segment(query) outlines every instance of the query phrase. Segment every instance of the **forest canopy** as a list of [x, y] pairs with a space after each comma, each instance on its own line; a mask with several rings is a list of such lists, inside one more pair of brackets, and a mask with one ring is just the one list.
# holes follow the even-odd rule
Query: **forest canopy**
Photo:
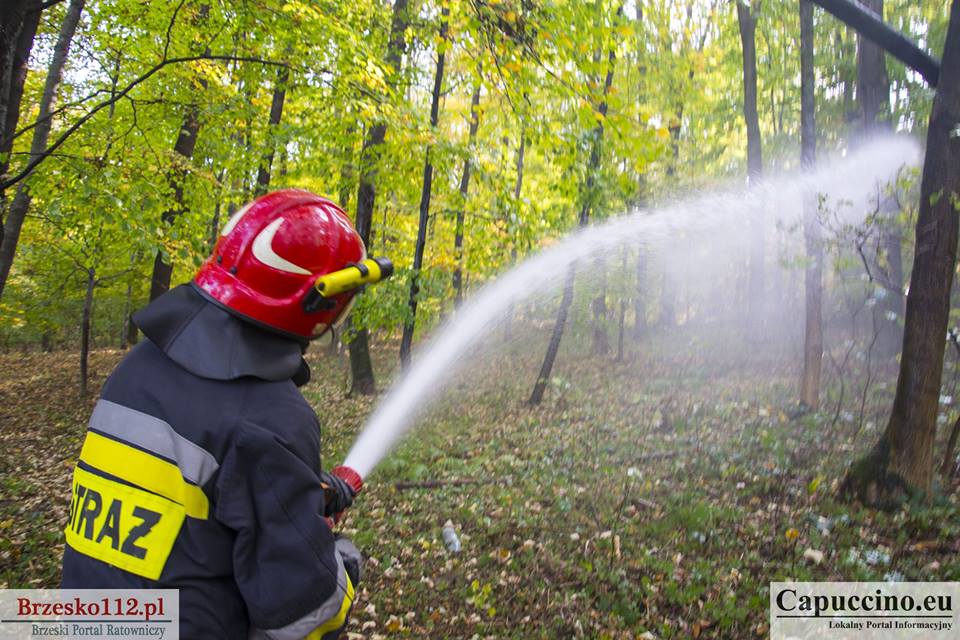
[[[298, 187], [325, 194], [354, 216], [359, 178], [375, 169], [376, 198], [368, 249], [394, 258], [399, 276], [364, 297], [352, 325], [383, 334], [410, 320], [406, 292], [414, 256], [425, 151], [429, 148], [434, 177], [419, 297], [419, 328], [426, 327], [450, 306], [458, 281], [466, 292], [575, 226], [585, 201], [599, 220], [692, 188], [745, 176], [747, 131], [743, 121], [742, 58], [736, 3], [712, 1], [574, 2], [492, 2], [402, 3], [402, 13], [386, 2], [143, 2], [113, 1], [19, 3], [39, 18], [28, 54], [19, 112], [7, 110], [16, 125], [5, 139], [3, 202], [6, 211], [19, 190], [28, 190], [30, 199], [9, 278], [1, 292], [0, 339], [6, 345], [77, 345], [88, 286], [92, 289], [91, 335], [95, 346], [126, 344], [128, 314], [148, 301], [157, 256], [173, 267], [172, 284], [191, 278], [229, 214], [267, 188]], [[795, 1], [754, 2], [759, 129], [766, 172], [798, 167], [800, 126], [799, 24]], [[852, 30], [819, 9], [814, 12], [817, 137], [824, 154], [851, 144], [863, 126], [857, 86], [857, 37]], [[933, 94], [918, 75], [888, 57], [889, 99], [881, 107], [894, 130], [922, 137]], [[941, 50], [948, 20], [945, 2], [886, 2], [883, 17], [929, 52]], [[48, 112], [39, 111], [65, 17], [73, 10], [78, 18]], [[41, 156], [31, 155], [33, 136], [43, 125], [50, 129]], [[373, 154], [362, 152], [372, 128], [386, 129]], [[433, 85], [439, 86], [438, 119], [430, 123]], [[436, 61], [441, 53], [447, 63], [437, 84]], [[597, 135], [603, 136], [597, 159], [591, 159]], [[462, 249], [457, 248], [458, 220], [462, 220]], [[471, 168], [463, 189], [465, 163]]]

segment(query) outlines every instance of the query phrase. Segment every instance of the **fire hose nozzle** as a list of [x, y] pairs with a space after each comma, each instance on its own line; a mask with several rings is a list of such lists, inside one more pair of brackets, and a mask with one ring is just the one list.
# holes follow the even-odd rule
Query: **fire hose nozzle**
[[359, 495], [363, 486], [363, 480], [359, 473], [351, 467], [342, 465], [333, 468], [330, 472], [346, 482], [354, 491], [356, 495]]
[[[361, 492], [363, 485], [362, 478], [358, 472], [350, 467], [341, 465], [333, 468], [329, 473], [337, 477], [348, 485], [354, 492], [354, 498]], [[326, 499], [330, 504], [337, 499], [336, 489], [325, 483], [321, 482], [321, 487], [325, 493]], [[332, 529], [339, 521], [342, 518], [344, 511], [340, 511], [327, 518], [328, 523]]]

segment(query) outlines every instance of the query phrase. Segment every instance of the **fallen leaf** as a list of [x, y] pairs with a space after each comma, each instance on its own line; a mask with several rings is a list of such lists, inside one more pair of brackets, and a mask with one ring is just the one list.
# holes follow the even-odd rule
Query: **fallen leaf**
[[803, 558], [814, 563], [818, 565], [821, 564], [824, 558], [824, 553], [821, 551], [808, 548], [803, 552]]

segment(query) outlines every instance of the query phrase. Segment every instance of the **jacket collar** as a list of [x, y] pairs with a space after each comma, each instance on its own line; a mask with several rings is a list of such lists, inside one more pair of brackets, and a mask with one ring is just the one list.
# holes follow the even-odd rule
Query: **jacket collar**
[[133, 320], [143, 333], [174, 362], [195, 375], [208, 379], [229, 380], [250, 376], [269, 381], [279, 381], [291, 379], [300, 386], [309, 380], [309, 369], [301, 356], [306, 347], [295, 340], [272, 333], [232, 315], [203, 296], [192, 282], [178, 286], [161, 296], [133, 315]]

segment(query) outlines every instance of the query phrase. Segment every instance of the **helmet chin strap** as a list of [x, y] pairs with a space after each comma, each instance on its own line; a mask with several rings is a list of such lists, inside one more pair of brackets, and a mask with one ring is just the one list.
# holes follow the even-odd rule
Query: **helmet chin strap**
[[332, 325], [328, 324], [324, 330], [318, 335], [318, 339], [329, 333], [331, 338], [331, 344], [336, 338], [336, 334], [333, 329]]
[[327, 324], [321, 332], [313, 334], [309, 339], [309, 342], [314, 342], [312, 341], [318, 340], [324, 336], [329, 332], [331, 335], [331, 341], [335, 338], [335, 332], [331, 330], [333, 325]]

